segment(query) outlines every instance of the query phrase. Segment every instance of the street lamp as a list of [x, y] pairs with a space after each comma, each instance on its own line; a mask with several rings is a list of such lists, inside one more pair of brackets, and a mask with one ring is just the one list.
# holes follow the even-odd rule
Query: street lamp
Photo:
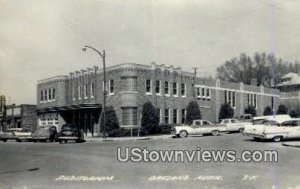
[[[106, 135], [106, 118], [105, 114], [106, 100], [106, 73], [105, 68], [106, 68], [105, 64], [105, 60], [106, 54], [105, 56], [105, 51], [104, 49], [102, 53], [95, 48], [90, 46], [85, 45], [82, 49], [84, 52], [88, 49], [89, 49], [93, 50], [99, 54], [102, 59], [103, 63], [103, 81], [104, 83], [103, 88], [104, 86], [103, 93], [103, 106], [101, 112], [102, 110], [103, 120], [103, 136], [105, 139]], [[99, 122], [98, 120], [99, 126], [100, 129], [101, 116], [99, 116]]]

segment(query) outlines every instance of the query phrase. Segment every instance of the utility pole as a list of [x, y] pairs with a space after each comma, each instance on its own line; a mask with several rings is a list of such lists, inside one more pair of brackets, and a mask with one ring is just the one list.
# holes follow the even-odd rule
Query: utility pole
[[197, 67], [193, 67], [194, 72], [194, 76], [192, 86], [193, 94], [194, 98], [196, 98], [195, 89], [194, 87], [197, 75], [197, 70], [198, 68]]
[[[103, 94], [103, 106], [101, 112], [101, 113], [103, 117], [103, 138], [106, 138], [106, 118], [105, 114], [106, 108], [106, 73], [105, 58], [106, 56], [105, 51], [104, 49], [102, 53], [95, 48], [90, 46], [85, 45], [82, 49], [84, 51], [86, 51], [87, 48], [91, 49], [98, 53], [102, 59], [103, 63]], [[98, 120], [99, 126], [100, 129], [101, 120], [101, 116], [99, 116], [99, 122]]]

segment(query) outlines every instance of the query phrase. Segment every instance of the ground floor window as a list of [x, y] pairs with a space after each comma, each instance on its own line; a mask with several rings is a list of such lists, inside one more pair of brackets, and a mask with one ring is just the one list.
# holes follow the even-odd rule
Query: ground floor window
[[162, 109], [158, 108], [157, 107], [156, 112], [158, 116], [159, 123], [161, 123], [161, 110]]
[[177, 109], [174, 109], [173, 112], [173, 123], [176, 124], [177, 124], [178, 120], [177, 122], [177, 115], [178, 117], [177, 113]]
[[165, 109], [165, 123], [168, 124], [169, 122], [169, 115], [170, 117], [169, 113], [169, 109]]
[[182, 109], [182, 118], [181, 123], [184, 124], [186, 123], [186, 110], [184, 109]]
[[123, 108], [122, 109], [122, 125], [135, 125], [139, 124], [137, 122], [138, 119], [137, 118], [137, 107], [125, 107]]
[[59, 125], [59, 121], [58, 114], [54, 113], [50, 113], [52, 114], [45, 114], [40, 116], [40, 124], [38, 125], [57, 125], [55, 126]]

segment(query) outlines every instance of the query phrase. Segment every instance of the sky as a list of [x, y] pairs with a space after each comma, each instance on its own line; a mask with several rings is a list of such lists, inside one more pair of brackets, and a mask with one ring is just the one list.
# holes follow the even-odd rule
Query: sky
[[252, 55], [256, 52], [273, 52], [277, 56], [289, 61], [300, 60], [299, 54], [300, 46], [300, 1], [296, 0], [157, 0], [0, 0], [0, 94], [6, 95], [8, 103], [24, 104], [36, 104], [36, 87], [37, 81], [45, 78], [64, 74], [96, 65], [101, 67], [101, 59], [94, 51], [82, 52], [83, 45], [89, 45], [101, 50], [105, 49], [107, 66], [123, 63], [131, 63], [148, 64], [152, 62], [179, 67], [186, 71], [192, 71], [192, 67], [199, 67], [198, 76], [215, 76], [216, 68], [228, 60], [243, 52]]

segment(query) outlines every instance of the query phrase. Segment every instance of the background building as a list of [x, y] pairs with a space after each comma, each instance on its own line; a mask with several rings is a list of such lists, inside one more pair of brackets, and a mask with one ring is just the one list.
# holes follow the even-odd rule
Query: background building
[[285, 105], [290, 109], [297, 109], [300, 113], [299, 108], [300, 110], [300, 78], [299, 74], [293, 73], [288, 73], [288, 74], [283, 77], [282, 76], [281, 83], [278, 84], [277, 87], [280, 91], [280, 103]]
[[[262, 115], [263, 111], [266, 106], [270, 106], [273, 102], [277, 107], [279, 97], [278, 90], [248, 85], [241, 83], [233, 83], [197, 77], [192, 73], [183, 71], [179, 68], [175, 68], [172, 66], [158, 65], [154, 63], [147, 65], [129, 63], [112, 66], [106, 69], [107, 73], [107, 106], [113, 106], [116, 111], [121, 127], [136, 127], [140, 126], [142, 106], [145, 102], [150, 101], [158, 109], [160, 117], [160, 123], [177, 124], [185, 123], [186, 106], [192, 100], [196, 100], [200, 107], [203, 118], [212, 121], [218, 121], [218, 117], [220, 106], [227, 101], [234, 109], [236, 118], [244, 113], [244, 109], [249, 105], [253, 105], [256, 109], [258, 115]], [[95, 67], [73, 72], [68, 75], [57, 76], [38, 81], [37, 88], [37, 108], [39, 125], [52, 124], [56, 124], [60, 128], [63, 123], [77, 123], [86, 132], [94, 132], [99, 116], [103, 94], [103, 76], [102, 69]]]
[[3, 128], [2, 127], [3, 119], [5, 118], [6, 114], [5, 105], [6, 107], [6, 99], [4, 95], [0, 95], [0, 130], [1, 132]]
[[19, 105], [11, 104], [13, 105], [10, 105], [6, 106], [6, 117], [3, 122], [4, 130], [8, 129], [9, 128], [22, 128], [26, 131], [30, 131], [30, 132], [35, 130], [37, 126], [37, 120], [36, 105], [23, 104]]

